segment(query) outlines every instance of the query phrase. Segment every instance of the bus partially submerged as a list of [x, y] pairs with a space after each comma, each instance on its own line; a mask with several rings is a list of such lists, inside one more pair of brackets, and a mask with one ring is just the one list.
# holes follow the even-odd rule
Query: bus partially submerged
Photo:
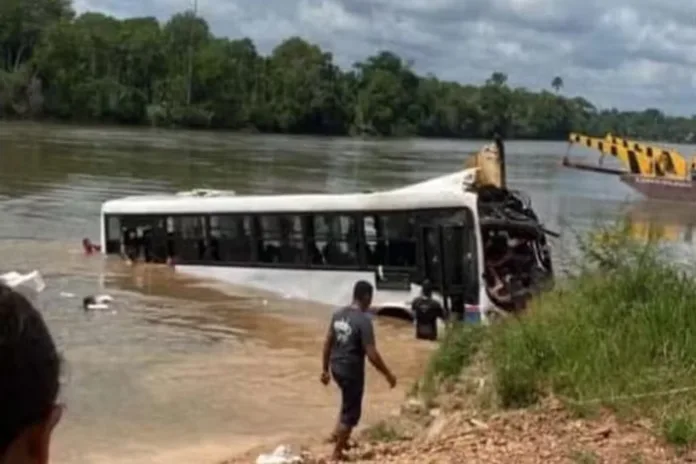
[[[172, 194], [127, 197], [103, 203], [101, 214], [103, 252], [107, 254], [126, 254], [131, 258], [157, 263], [173, 262], [178, 272], [274, 292], [287, 297], [339, 306], [349, 302], [353, 284], [360, 279], [370, 281], [376, 289], [373, 305], [376, 312], [410, 314], [410, 302], [420, 291], [420, 284], [428, 278], [447, 308], [472, 322], [487, 322], [493, 315], [523, 308], [528, 298], [553, 280], [553, 271], [546, 233], [528, 202], [503, 187], [482, 183], [482, 166], [474, 166], [455, 173], [400, 188], [367, 193], [317, 194], [238, 195], [231, 191], [197, 190]], [[514, 249], [526, 255], [521, 259], [511, 259], [503, 274], [487, 264], [487, 255], [496, 254], [496, 244], [509, 252]], [[495, 144], [475, 156], [496, 152]]]

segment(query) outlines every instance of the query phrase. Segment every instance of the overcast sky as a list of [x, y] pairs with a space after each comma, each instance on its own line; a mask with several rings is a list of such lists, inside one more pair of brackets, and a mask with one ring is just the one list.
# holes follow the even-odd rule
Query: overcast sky
[[[215, 35], [252, 38], [261, 52], [266, 53], [290, 35], [299, 35], [332, 52], [339, 65], [346, 66], [381, 49], [389, 49], [414, 62], [416, 71], [433, 73], [439, 77], [467, 83], [481, 83], [495, 70], [509, 75], [509, 84], [548, 89], [553, 76], [560, 75], [566, 84], [563, 93], [584, 96], [601, 108], [614, 106], [624, 109], [660, 108], [669, 113], [688, 115], [696, 113], [696, 2], [691, 0], [199, 0], [199, 12], [210, 24]], [[163, 20], [190, 6], [192, 0], [73, 0], [77, 12], [99, 11], [119, 17], [136, 16], [155, 16]]]

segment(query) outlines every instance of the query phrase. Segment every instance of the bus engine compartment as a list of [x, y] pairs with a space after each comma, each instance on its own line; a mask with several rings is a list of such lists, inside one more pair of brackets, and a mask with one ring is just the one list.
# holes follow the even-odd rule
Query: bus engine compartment
[[488, 296], [497, 307], [508, 313], [515, 313], [526, 309], [531, 298], [553, 287], [554, 275], [550, 246], [546, 235], [558, 235], [545, 229], [531, 206], [531, 201], [521, 193], [490, 185], [479, 188], [479, 197], [478, 202], [481, 233], [484, 250], [483, 275]]

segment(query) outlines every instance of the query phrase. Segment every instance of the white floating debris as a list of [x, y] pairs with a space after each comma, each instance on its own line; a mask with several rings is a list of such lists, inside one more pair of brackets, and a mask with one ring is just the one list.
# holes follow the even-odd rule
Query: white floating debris
[[42, 276], [38, 270], [33, 271], [25, 274], [23, 274], [13, 271], [0, 275], [0, 280], [8, 286], [15, 289], [19, 289], [19, 287], [28, 289], [38, 293], [43, 291], [46, 287], [45, 283]]
[[106, 304], [112, 302], [113, 302], [113, 298], [109, 295], [98, 295], [94, 297], [97, 304]]
[[74, 293], [66, 292], [61, 292], [60, 295], [61, 297], [68, 298], [74, 298], [76, 295]]
[[98, 295], [96, 296], [88, 296], [83, 299], [83, 308], [86, 310], [105, 310], [109, 309], [109, 303], [113, 301], [112, 297], [108, 295]]
[[90, 310], [106, 310], [110, 307], [108, 305], [104, 304], [86, 304], [85, 307], [85, 309]]
[[301, 464], [303, 460], [300, 456], [293, 455], [289, 447], [285, 445], [282, 445], [277, 447], [272, 454], [263, 454], [258, 457], [255, 464]]

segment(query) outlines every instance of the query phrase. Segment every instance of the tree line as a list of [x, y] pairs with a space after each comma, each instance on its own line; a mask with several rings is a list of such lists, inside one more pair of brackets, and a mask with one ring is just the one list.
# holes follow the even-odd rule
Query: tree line
[[331, 53], [296, 36], [286, 39], [267, 56], [260, 54], [251, 40], [214, 37], [206, 21], [190, 12], [174, 14], [164, 25], [151, 16], [120, 20], [103, 14], [88, 12], [76, 17], [69, 0], [1, 0], [0, 5], [0, 117], [65, 120], [174, 127], [207, 128], [303, 134], [357, 135], [486, 138], [497, 132], [509, 138], [532, 139], [565, 139], [571, 130], [600, 136], [607, 133], [652, 140], [691, 141], [696, 131], [696, 118], [671, 117], [654, 108], [641, 111], [600, 110], [584, 98], [564, 96], [562, 76], [549, 77], [549, 89], [538, 92], [508, 85], [506, 74], [496, 71], [481, 85], [462, 84], [415, 73], [410, 63], [390, 51], [382, 51], [344, 70], [335, 64]]

